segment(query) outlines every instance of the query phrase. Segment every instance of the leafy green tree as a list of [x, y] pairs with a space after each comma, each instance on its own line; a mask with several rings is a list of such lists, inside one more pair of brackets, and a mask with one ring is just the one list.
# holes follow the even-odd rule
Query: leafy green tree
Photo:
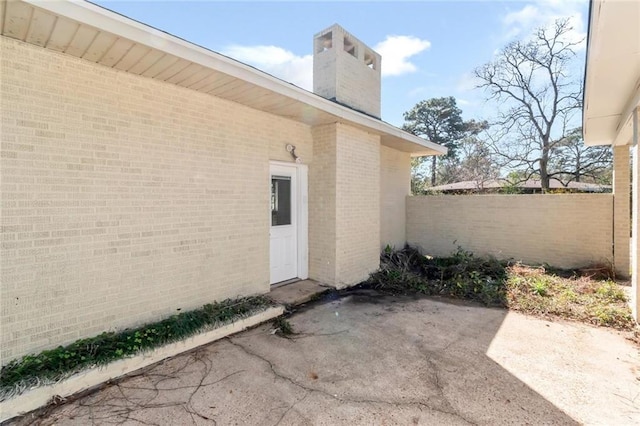
[[427, 176], [427, 172], [423, 166], [425, 166], [424, 157], [415, 157], [411, 159], [411, 190], [412, 194], [423, 194], [427, 188], [425, 184]]
[[[463, 138], [470, 135], [477, 134], [487, 126], [485, 122], [480, 123], [473, 120], [465, 122], [462, 118], [462, 110], [457, 106], [455, 97], [441, 97], [421, 101], [410, 110], [404, 113], [405, 124], [404, 122], [403, 129], [413, 134], [444, 146], [448, 148], [447, 160], [457, 158], [459, 146]], [[435, 186], [437, 182], [437, 168], [438, 156], [431, 156], [430, 176], [431, 186]], [[414, 171], [419, 168], [427, 161], [427, 157], [422, 157], [413, 160]], [[415, 176], [422, 172], [413, 172]]]

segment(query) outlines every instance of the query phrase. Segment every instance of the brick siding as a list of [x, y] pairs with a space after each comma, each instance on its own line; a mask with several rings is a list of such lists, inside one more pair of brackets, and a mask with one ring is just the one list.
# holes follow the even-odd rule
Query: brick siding
[[1, 159], [1, 261], [2, 293], [1, 354], [3, 364], [15, 357], [105, 331], [131, 326], [225, 298], [269, 291], [269, 160], [292, 160], [283, 146], [293, 142], [306, 163], [312, 162], [311, 130], [308, 126], [187, 89], [122, 72], [0, 36], [2, 54], [0, 88], [2, 107]]
[[381, 172], [380, 181], [381, 213], [380, 221], [381, 225], [380, 245], [383, 249], [387, 244], [397, 248], [402, 248], [406, 242], [406, 206], [405, 199], [411, 192], [410, 183], [411, 177], [410, 173], [411, 163], [410, 154], [381, 146]]
[[611, 194], [556, 194], [552, 195], [489, 195], [467, 196], [427, 196], [407, 198], [407, 238], [409, 243], [420, 246], [426, 254], [441, 256], [450, 254], [459, 246], [478, 254], [487, 254], [506, 259], [511, 258], [529, 263], [544, 263], [563, 268], [581, 267], [594, 263], [609, 263], [613, 260], [612, 249], [613, 198]]

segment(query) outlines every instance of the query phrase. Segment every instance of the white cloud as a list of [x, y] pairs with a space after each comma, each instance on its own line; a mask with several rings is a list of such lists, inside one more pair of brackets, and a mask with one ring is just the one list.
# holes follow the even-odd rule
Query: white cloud
[[388, 35], [385, 40], [377, 44], [374, 48], [382, 57], [382, 76], [395, 76], [414, 72], [418, 69], [414, 64], [409, 61], [410, 58], [430, 48], [431, 44], [428, 40], [423, 40], [413, 36], [408, 36]]
[[271, 45], [263, 46], [259, 45], [255, 46], [248, 46], [232, 45], [223, 50], [223, 54], [245, 63], [249, 64], [286, 81], [290, 82], [304, 89], [311, 91], [313, 87], [312, 77], [313, 67], [313, 60], [312, 55], [307, 55], [299, 56], [283, 48]]
[[[270, 45], [256, 45], [252, 46], [232, 45], [224, 49], [222, 53], [237, 60], [255, 67], [291, 83], [310, 91], [313, 89], [313, 58], [311, 54], [299, 56], [288, 50], [281, 47]], [[382, 76], [395, 76], [417, 71], [417, 67], [408, 59], [429, 48], [432, 43], [412, 36], [392, 36], [387, 36], [385, 40], [377, 44], [374, 49], [383, 56], [382, 71]]]
[[502, 22], [504, 29], [504, 40], [509, 41], [515, 39], [526, 38], [538, 28], [551, 28], [555, 20], [560, 18], [564, 18], [568, 19], [572, 30], [566, 34], [566, 42], [581, 42], [577, 49], [583, 49], [586, 45], [586, 32], [583, 13], [585, 9], [585, 2], [572, 0], [535, 0], [516, 10], [512, 11], [508, 13], [503, 17]]
[[518, 37], [524, 29], [531, 29], [537, 25], [538, 25], [540, 17], [540, 13], [537, 7], [531, 4], [529, 4], [517, 11], [511, 12], [504, 16], [503, 23], [508, 29], [507, 37], [511, 38], [514, 37]]

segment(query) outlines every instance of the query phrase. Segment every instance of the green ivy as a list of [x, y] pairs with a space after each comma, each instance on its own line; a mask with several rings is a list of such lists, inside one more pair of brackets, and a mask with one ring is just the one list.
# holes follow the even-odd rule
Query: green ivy
[[44, 351], [36, 355], [28, 355], [10, 362], [0, 370], [0, 402], [7, 395], [15, 394], [18, 389], [25, 389], [43, 382], [51, 382], [59, 380], [81, 370], [131, 356], [189, 337], [207, 329], [225, 324], [264, 310], [274, 304], [265, 297], [248, 297], [234, 300], [230, 299], [220, 302], [204, 305], [201, 309], [177, 314], [158, 322], [119, 332], [106, 332], [94, 337], [79, 340], [67, 346]]

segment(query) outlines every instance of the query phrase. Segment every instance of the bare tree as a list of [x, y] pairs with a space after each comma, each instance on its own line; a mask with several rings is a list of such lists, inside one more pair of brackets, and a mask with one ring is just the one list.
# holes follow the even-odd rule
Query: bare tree
[[568, 132], [567, 136], [556, 144], [550, 158], [550, 171], [549, 176], [557, 179], [567, 186], [571, 181], [580, 182], [589, 182], [603, 184], [611, 184], [612, 172], [612, 151], [610, 146], [594, 146], [590, 147], [584, 144], [582, 137], [582, 128], [578, 127]]
[[477, 185], [478, 189], [482, 189], [487, 181], [494, 180], [498, 178], [500, 174], [500, 169], [494, 160], [494, 156], [489, 146], [480, 138], [476, 135], [470, 135], [461, 140], [458, 149], [458, 158], [445, 161], [441, 163], [441, 167], [438, 173], [442, 184], [452, 183], [464, 181], [475, 181]]
[[500, 51], [495, 60], [475, 70], [476, 77], [481, 81], [479, 87], [485, 89], [490, 98], [499, 102], [497, 123], [491, 123], [494, 132], [490, 142], [498, 156], [502, 167], [521, 170], [525, 180], [535, 175], [539, 176], [543, 191], [548, 190], [551, 176], [550, 159], [553, 152], [565, 139], [572, 120], [581, 108], [581, 81], [570, 78], [569, 68], [576, 55], [574, 48], [581, 42], [572, 41], [569, 34], [572, 29], [567, 19], [557, 20], [551, 28], [539, 28], [531, 40], [511, 42]]

